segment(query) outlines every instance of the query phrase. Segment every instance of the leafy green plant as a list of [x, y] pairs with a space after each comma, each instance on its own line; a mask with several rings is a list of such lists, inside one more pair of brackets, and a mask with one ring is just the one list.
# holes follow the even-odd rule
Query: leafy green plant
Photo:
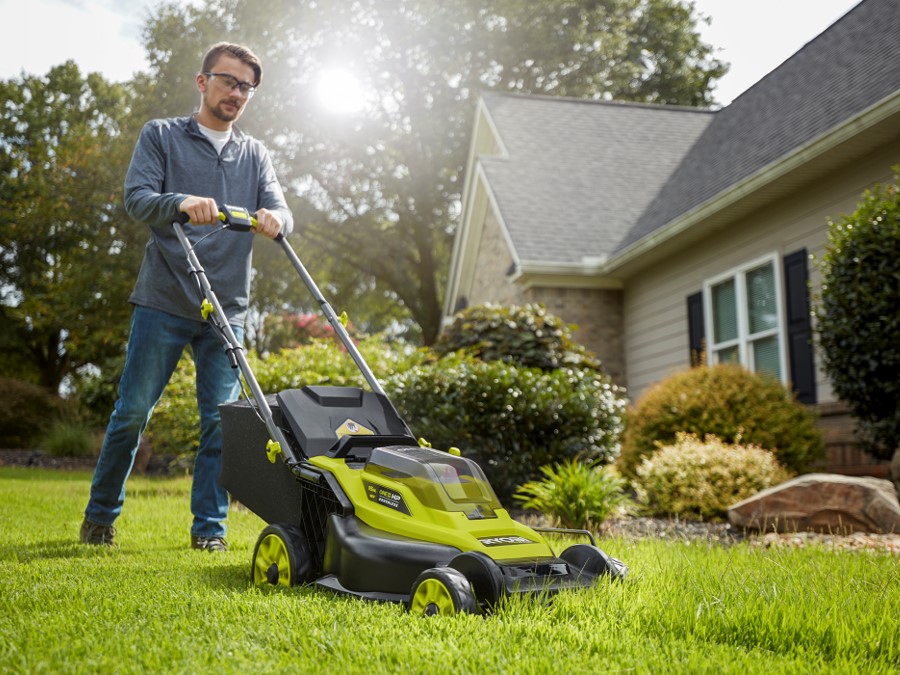
[[0, 447], [22, 449], [32, 448], [35, 442], [63, 413], [64, 403], [60, 398], [39, 385], [7, 378], [0, 378]]
[[653, 454], [659, 446], [675, 442], [680, 431], [703, 437], [713, 435], [725, 440], [737, 439], [773, 451], [780, 463], [795, 473], [802, 472], [824, 453], [821, 435], [815, 425], [815, 413], [795, 400], [792, 392], [777, 379], [751, 373], [739, 365], [721, 364], [713, 366], [701, 366], [674, 374], [648, 389], [628, 411], [622, 449], [617, 465], [626, 477], [633, 477], [642, 459]]
[[81, 424], [69, 422], [59, 422], [52, 425], [45, 434], [41, 437], [40, 446], [45, 453], [57, 457], [88, 457], [98, 453], [99, 447], [93, 431]]
[[455, 353], [437, 361], [427, 362], [395, 374], [385, 381], [385, 387], [401, 414], [417, 436], [423, 436], [436, 447], [458, 446], [464, 455], [478, 461], [501, 499], [509, 498], [518, 486], [540, 475], [539, 467], [577, 456], [609, 463], [618, 455], [625, 401], [617, 387], [604, 375], [594, 370], [576, 368], [548, 370], [520, 367], [499, 361], [485, 362], [469, 355]]
[[696, 435], [679, 433], [674, 444], [662, 446], [654, 455], [643, 460], [632, 483], [635, 488], [638, 500], [651, 515], [707, 519], [722, 518], [730, 506], [789, 478], [790, 474], [778, 464], [773, 454], [757, 446], [725, 443], [711, 434], [701, 441]]
[[[367, 386], [361, 374], [349, 355], [330, 339], [316, 339], [305, 345], [292, 349], [285, 349], [261, 359], [255, 352], [249, 352], [246, 357], [264, 393], [276, 393], [288, 388], [299, 388], [306, 385]], [[199, 415], [196, 403], [195, 368], [190, 354], [186, 351], [154, 412], [147, 430], [148, 439], [157, 453], [178, 455], [195, 452], [199, 444]], [[404, 369], [425, 359], [423, 350], [405, 349], [403, 345], [389, 345], [370, 337], [357, 345], [370, 368], [380, 378], [393, 370]]]
[[629, 502], [625, 489], [628, 482], [610, 465], [600, 466], [595, 462], [586, 462], [577, 457], [567, 459], [549, 466], [542, 466], [540, 470], [545, 478], [525, 483], [517, 488], [513, 498], [524, 508], [536, 510], [551, 518], [557, 526], [584, 529], [598, 529], [612, 512]]
[[822, 276], [821, 294], [816, 305], [816, 326], [825, 370], [838, 397], [848, 403], [857, 423], [861, 441], [876, 457], [889, 458], [900, 446], [900, 287], [900, 165], [894, 168], [894, 182], [886, 185], [878, 184], [865, 192], [854, 213], [829, 223], [828, 242], [819, 266]]
[[571, 328], [558, 317], [548, 312], [544, 305], [535, 303], [518, 306], [503, 306], [490, 303], [471, 307], [457, 314], [451, 324], [443, 330], [433, 349], [439, 356], [460, 350], [485, 361], [499, 360], [523, 366], [546, 369], [573, 367], [598, 369], [601, 365], [595, 356], [571, 338]]
[[147, 437], [155, 454], [182, 455], [195, 452], [199, 446], [200, 424], [197, 405], [195, 377], [196, 369], [189, 350], [185, 350], [173, 375], [153, 413], [146, 432]]

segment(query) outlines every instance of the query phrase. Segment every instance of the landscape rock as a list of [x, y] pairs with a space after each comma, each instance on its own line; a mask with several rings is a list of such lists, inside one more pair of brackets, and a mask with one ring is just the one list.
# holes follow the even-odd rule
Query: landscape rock
[[867, 477], [856, 477], [833, 474], [816, 473], [803, 475], [763, 491], [752, 497], [731, 506], [728, 511], [728, 520], [733, 527], [764, 532], [822, 532], [836, 534], [845, 534], [857, 532], [872, 533], [900, 533], [900, 506], [896, 489], [890, 480]]

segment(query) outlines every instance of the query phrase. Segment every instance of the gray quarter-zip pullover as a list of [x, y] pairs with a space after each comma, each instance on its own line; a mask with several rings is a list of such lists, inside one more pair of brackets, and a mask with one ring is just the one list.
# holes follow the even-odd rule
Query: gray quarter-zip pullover
[[[219, 154], [200, 130], [195, 117], [150, 120], [142, 129], [125, 180], [125, 207], [129, 215], [150, 226], [150, 236], [135, 287], [129, 299], [132, 303], [164, 311], [182, 317], [203, 321], [199, 308], [200, 298], [195, 284], [188, 273], [186, 256], [171, 225], [178, 212], [178, 205], [189, 195], [213, 198], [217, 203], [246, 208], [251, 212], [264, 208], [279, 214], [285, 235], [292, 231], [293, 221], [267, 151], [261, 142], [233, 127], [232, 137]], [[196, 253], [230, 322], [243, 325], [249, 301], [253, 233], [229, 230], [211, 235], [196, 247]], [[212, 227], [187, 225], [184, 229], [189, 239], [194, 243], [212, 231]]]

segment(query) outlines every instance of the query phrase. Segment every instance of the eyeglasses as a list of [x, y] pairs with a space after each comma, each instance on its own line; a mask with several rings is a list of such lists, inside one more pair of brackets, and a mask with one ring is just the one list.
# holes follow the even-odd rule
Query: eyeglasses
[[203, 74], [209, 78], [214, 79], [227, 90], [231, 91], [237, 88], [242, 95], [249, 99], [253, 96], [256, 90], [256, 86], [247, 82], [243, 82], [231, 75], [224, 73], [204, 72]]

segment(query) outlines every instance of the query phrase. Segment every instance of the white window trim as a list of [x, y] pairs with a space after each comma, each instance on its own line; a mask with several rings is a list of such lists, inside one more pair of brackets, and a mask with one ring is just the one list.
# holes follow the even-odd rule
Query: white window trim
[[[707, 348], [707, 363], [712, 366], [716, 363], [715, 352], [729, 347], [738, 346], [740, 363], [752, 371], [756, 372], [752, 351], [748, 348], [752, 341], [774, 335], [777, 337], [780, 379], [784, 385], [788, 383], [784, 310], [784, 291], [783, 273], [779, 255], [774, 252], [749, 261], [704, 281], [703, 292], [704, 319]], [[775, 328], [755, 333], [752, 337], [748, 334], [749, 326], [748, 308], [746, 286], [746, 273], [768, 263], [772, 265], [774, 275], [777, 324]], [[714, 344], [714, 334], [712, 295], [712, 287], [730, 279], [734, 279], [737, 310], [738, 338]]]

